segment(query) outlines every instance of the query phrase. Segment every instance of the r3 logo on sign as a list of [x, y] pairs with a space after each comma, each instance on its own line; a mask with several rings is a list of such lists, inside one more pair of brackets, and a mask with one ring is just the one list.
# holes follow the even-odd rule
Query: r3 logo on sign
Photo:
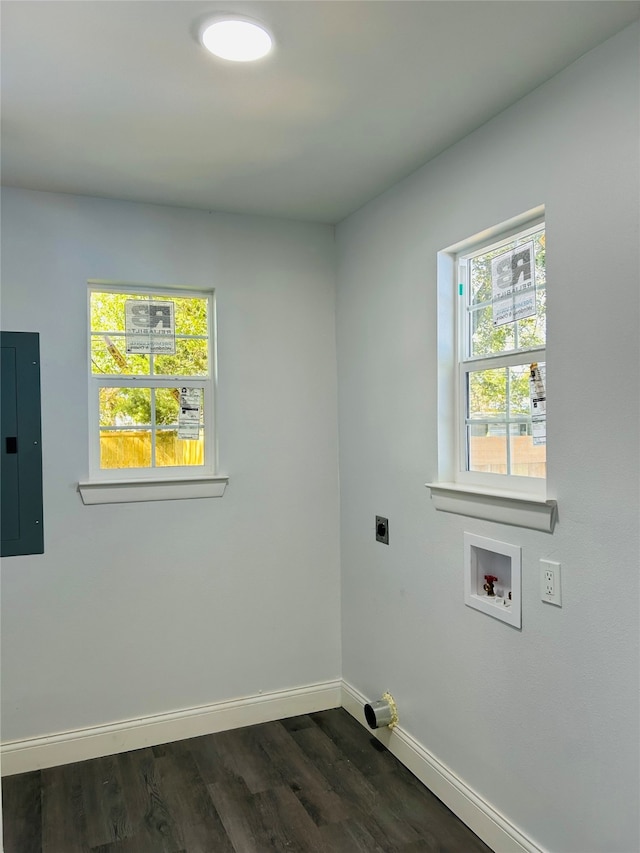
[[174, 303], [169, 301], [125, 300], [125, 319], [126, 349], [127, 353], [144, 354], [148, 353], [165, 354], [175, 354], [175, 332]]
[[502, 254], [491, 260], [493, 311], [493, 325], [498, 326], [536, 314], [534, 245], [532, 241]]
[[533, 286], [532, 264], [533, 243], [530, 243], [492, 259], [492, 281], [494, 292], [497, 287], [502, 296], [508, 296], [514, 291], [528, 288]]
[[[131, 303], [131, 324], [141, 329], [148, 330], [155, 330], [170, 334], [173, 326], [173, 303], [167, 302], [143, 302], [136, 300], [127, 300], [127, 304]], [[161, 329], [157, 328], [161, 325]]]

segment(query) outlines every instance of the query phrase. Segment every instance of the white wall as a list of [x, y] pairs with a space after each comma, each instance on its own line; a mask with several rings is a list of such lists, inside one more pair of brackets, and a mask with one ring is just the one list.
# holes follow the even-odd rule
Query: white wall
[[[334, 235], [330, 227], [6, 189], [2, 199], [2, 329], [41, 332], [45, 554], [2, 561], [2, 720], [4, 741], [74, 729], [337, 678], [340, 674], [337, 431], [335, 340]], [[88, 473], [86, 314], [86, 280], [90, 278], [216, 287], [219, 334], [219, 380], [218, 413], [220, 470], [232, 477], [224, 498], [85, 507], [75, 487]]]
[[[554, 852], [638, 851], [639, 666], [638, 573], [639, 394], [638, 303], [638, 26], [611, 40], [338, 226], [338, 339], [343, 596], [343, 673], [346, 680], [372, 699], [389, 689], [398, 703], [402, 726], [530, 837]], [[437, 479], [436, 322], [436, 251], [543, 203], [547, 210], [549, 492], [559, 500], [559, 524], [552, 535], [435, 512], [423, 483]], [[466, 530], [523, 546], [523, 605], [521, 632], [463, 605], [463, 534]], [[563, 563], [563, 609], [540, 602], [538, 560], [545, 556]], [[374, 542], [374, 515], [390, 517], [390, 546]]]

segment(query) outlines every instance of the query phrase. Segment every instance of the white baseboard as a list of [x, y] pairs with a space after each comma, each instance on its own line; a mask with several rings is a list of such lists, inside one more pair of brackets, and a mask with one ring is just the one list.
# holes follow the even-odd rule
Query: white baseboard
[[499, 853], [544, 853], [544, 851], [494, 808], [399, 725], [392, 730], [387, 728], [371, 731], [366, 722], [363, 709], [365, 704], [380, 697], [366, 698], [349, 683], [342, 681], [342, 706], [381, 742], [456, 815], [493, 850]]
[[278, 691], [120, 722], [47, 736], [3, 743], [0, 750], [2, 775], [7, 776], [133, 750], [155, 745], [338, 707], [341, 703], [341, 679], [287, 690]]

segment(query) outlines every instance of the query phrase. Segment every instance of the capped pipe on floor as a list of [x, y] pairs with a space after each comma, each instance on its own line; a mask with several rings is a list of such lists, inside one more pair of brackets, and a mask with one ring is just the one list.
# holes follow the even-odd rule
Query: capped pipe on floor
[[392, 730], [398, 723], [398, 715], [396, 703], [390, 693], [385, 692], [381, 698], [375, 702], [364, 705], [365, 718], [370, 728], [375, 729], [380, 728], [385, 726]]

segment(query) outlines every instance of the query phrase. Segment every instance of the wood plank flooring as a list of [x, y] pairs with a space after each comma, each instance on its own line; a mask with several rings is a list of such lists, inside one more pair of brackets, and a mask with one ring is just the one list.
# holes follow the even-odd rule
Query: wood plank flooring
[[5, 853], [270, 853], [490, 853], [489, 849], [347, 712], [337, 709], [5, 778], [2, 784]]

